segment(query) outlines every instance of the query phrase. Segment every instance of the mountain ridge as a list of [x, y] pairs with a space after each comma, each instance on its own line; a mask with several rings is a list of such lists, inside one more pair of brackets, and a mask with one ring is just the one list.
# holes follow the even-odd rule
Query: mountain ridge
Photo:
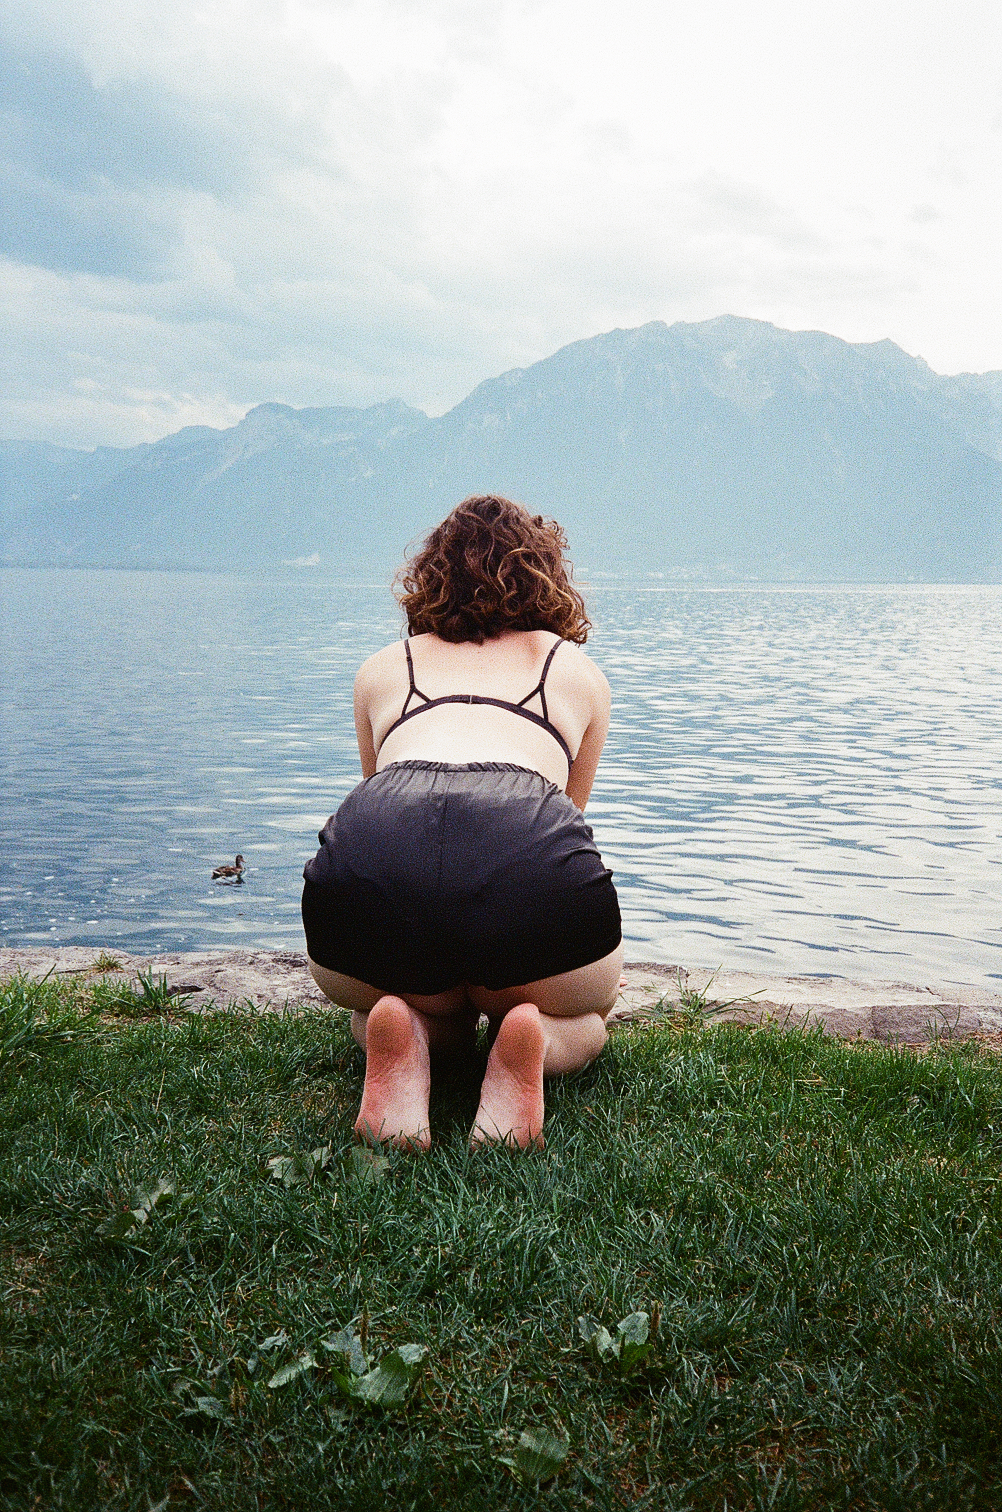
[[229, 428], [187, 427], [154, 443], [84, 452], [37, 443], [0, 443], [0, 561], [21, 565], [115, 565], [260, 570], [315, 557], [326, 573], [385, 570], [458, 499], [473, 492], [502, 491], [562, 520], [581, 565], [607, 571], [809, 579], [994, 581], [1002, 579], [1002, 373], [941, 375], [888, 340], [853, 344], [823, 332], [790, 332], [765, 321], [725, 315], [699, 323], [653, 321], [570, 343], [536, 363], [484, 380], [451, 410], [435, 418], [396, 399], [361, 408], [259, 404]]

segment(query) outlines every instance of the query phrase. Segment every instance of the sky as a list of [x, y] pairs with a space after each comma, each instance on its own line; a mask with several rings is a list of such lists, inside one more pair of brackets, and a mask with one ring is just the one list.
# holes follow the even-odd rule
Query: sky
[[996, 0], [615, 0], [170, 0], [0, 0], [3, 215], [0, 219], [0, 304], [3, 326], [0, 436], [84, 447], [152, 441], [187, 424], [232, 425], [256, 402], [365, 406], [394, 396], [441, 414], [487, 377], [543, 359], [565, 343], [652, 320], [698, 321], [729, 312], [862, 342], [890, 338], [940, 372], [1002, 370], [1002, 9]]

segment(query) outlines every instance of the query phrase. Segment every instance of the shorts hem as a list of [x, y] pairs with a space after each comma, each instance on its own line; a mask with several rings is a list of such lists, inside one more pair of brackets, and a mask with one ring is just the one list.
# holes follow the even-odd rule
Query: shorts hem
[[400, 973], [367, 970], [369, 963], [324, 960], [312, 950], [308, 950], [310, 960], [327, 970], [347, 976], [383, 993], [435, 996], [462, 986], [480, 987], [488, 991], [501, 991], [558, 976], [596, 963], [611, 954], [622, 942], [622, 930], [604, 939], [599, 945], [586, 946], [576, 951], [567, 951], [558, 956], [529, 961], [527, 969], [512, 977], [510, 972], [492, 976], [490, 981], [477, 981], [458, 973], [440, 977], [417, 978]]

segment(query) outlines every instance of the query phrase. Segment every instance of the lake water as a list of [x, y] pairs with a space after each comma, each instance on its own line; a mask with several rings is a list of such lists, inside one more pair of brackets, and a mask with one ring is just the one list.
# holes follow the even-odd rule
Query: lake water
[[[1002, 587], [675, 587], [631, 585], [594, 587], [587, 598], [597, 628], [588, 648], [614, 685], [614, 722], [588, 813], [601, 850], [616, 874], [631, 960], [995, 986], [1002, 973], [1002, 921], [999, 913], [1002, 801]], [[385, 586], [299, 580], [260, 582], [205, 574], [0, 570], [3, 802], [0, 835], [0, 941], [8, 945], [79, 944], [138, 952], [254, 945], [301, 949], [300, 876], [322, 822], [359, 778], [351, 717], [351, 683], [359, 661], [399, 632], [399, 616]], [[240, 851], [250, 867], [243, 886], [214, 886], [208, 874]]]

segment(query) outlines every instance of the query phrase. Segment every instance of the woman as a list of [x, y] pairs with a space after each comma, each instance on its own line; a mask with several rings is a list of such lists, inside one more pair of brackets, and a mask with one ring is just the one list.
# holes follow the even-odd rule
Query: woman
[[608, 729], [610, 701], [607, 679], [581, 650], [590, 626], [563, 559], [566, 539], [558, 526], [501, 497], [464, 500], [433, 532], [400, 576], [409, 638], [386, 647], [364, 662], [354, 683], [356, 728], [364, 778], [321, 832], [321, 849], [305, 870], [303, 913], [312, 975], [330, 999], [352, 1011], [352, 1033], [366, 1052], [365, 1086], [355, 1130], [364, 1138], [427, 1149], [430, 1056], [440, 1051], [472, 1057], [480, 1014], [488, 1016], [493, 1040], [471, 1139], [542, 1145], [543, 1077], [578, 1070], [596, 1057], [606, 1040], [605, 1020], [616, 999], [622, 962], [621, 925], [615, 890], [582, 817]]

